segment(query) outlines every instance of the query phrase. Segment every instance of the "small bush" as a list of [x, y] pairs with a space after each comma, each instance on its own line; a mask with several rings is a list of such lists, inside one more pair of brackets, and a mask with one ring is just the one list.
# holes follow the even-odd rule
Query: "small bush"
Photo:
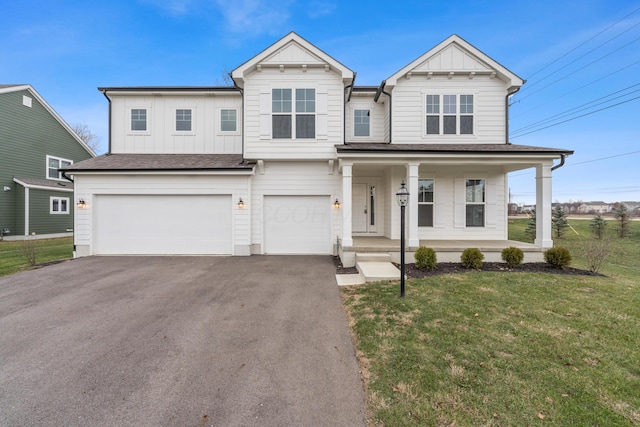
[[598, 273], [598, 272], [611, 252], [610, 245], [610, 238], [596, 238], [596, 239], [584, 242], [582, 248], [583, 256], [587, 262], [590, 273]]
[[502, 250], [501, 256], [502, 260], [506, 263], [508, 268], [514, 268], [520, 265], [523, 261], [524, 257], [524, 252], [519, 248], [513, 247], [509, 247]]
[[420, 246], [416, 251], [414, 255], [415, 263], [416, 267], [419, 269], [433, 270], [436, 266], [437, 262], [436, 252], [431, 248], [423, 246]]
[[470, 269], [474, 269], [478, 270], [482, 269], [483, 264], [484, 256], [479, 249], [475, 248], [468, 248], [463, 251], [461, 258], [461, 263], [463, 267]]
[[569, 250], [563, 247], [554, 247], [544, 252], [544, 258], [546, 262], [557, 269], [561, 269], [568, 266], [571, 262], [572, 258], [569, 252]]

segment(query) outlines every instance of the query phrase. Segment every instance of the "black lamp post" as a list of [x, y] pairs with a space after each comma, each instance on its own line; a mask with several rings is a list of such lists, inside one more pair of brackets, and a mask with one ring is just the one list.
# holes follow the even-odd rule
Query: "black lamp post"
[[401, 186], [396, 194], [397, 203], [401, 208], [401, 253], [400, 251], [401, 276], [400, 281], [401, 287], [400, 291], [401, 291], [400, 295], [403, 299], [405, 295], [405, 209], [408, 203], [409, 193], [405, 186], [405, 183], [403, 179]]

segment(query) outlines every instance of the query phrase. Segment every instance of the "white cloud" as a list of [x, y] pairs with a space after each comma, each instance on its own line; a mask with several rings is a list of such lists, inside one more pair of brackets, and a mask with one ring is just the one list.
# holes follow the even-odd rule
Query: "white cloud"
[[309, 5], [308, 11], [309, 17], [313, 19], [328, 15], [332, 13], [336, 8], [336, 4], [332, 2], [324, 1], [312, 1]]
[[280, 33], [282, 28], [287, 26], [288, 20], [290, 16], [289, 8], [293, 1], [291, 0], [282, 0], [277, 2], [258, 0], [239, 0], [232, 2], [221, 0], [215, 0], [225, 20], [229, 31], [239, 34], [250, 34], [254, 35], [268, 33], [266, 34]]

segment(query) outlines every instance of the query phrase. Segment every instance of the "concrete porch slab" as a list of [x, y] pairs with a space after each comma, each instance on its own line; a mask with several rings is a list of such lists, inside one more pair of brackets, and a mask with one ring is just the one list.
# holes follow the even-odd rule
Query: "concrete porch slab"
[[360, 274], [337, 274], [335, 275], [338, 286], [343, 286], [360, 285], [366, 282]]

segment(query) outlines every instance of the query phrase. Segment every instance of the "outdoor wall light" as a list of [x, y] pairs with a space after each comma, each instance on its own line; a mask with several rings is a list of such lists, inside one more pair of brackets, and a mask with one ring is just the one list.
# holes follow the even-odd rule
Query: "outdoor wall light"
[[238, 208], [240, 209], [244, 209], [245, 205], [245, 204], [242, 198], [239, 198], [237, 205]]
[[81, 209], [85, 209], [87, 205], [83, 198], [79, 198], [77, 204], [77, 208]]
[[341, 205], [338, 199], [339, 198], [336, 198], [333, 204], [334, 209], [339, 209]]
[[6, 186], [6, 184], [3, 189], [3, 191], [7, 192], [10, 191], [11, 191], [11, 187], [10, 186]]

